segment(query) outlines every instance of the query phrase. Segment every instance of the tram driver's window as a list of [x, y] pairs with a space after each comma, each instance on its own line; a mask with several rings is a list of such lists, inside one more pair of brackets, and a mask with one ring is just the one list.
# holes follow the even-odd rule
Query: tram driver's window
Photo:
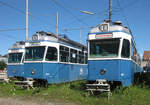
[[129, 58], [130, 54], [130, 44], [129, 40], [124, 39], [123, 42], [122, 50], [121, 55], [121, 57], [125, 58]]
[[46, 57], [46, 59], [44, 60], [49, 61], [57, 61], [57, 49], [54, 47], [48, 47]]

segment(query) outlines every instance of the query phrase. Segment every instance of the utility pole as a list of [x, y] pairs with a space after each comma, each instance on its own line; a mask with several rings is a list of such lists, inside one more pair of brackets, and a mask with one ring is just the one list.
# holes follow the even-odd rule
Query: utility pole
[[94, 28], [92, 27], [82, 27], [78, 28], [66, 28], [62, 30], [66, 31], [75, 30], [80, 30], [80, 42], [82, 45], [82, 31], [85, 29]]
[[80, 28], [80, 44], [82, 44], [82, 28]]
[[112, 22], [112, 0], [109, 0], [109, 20], [111, 24]]
[[58, 11], [56, 14], [56, 34], [58, 38]]
[[28, 39], [28, 13], [29, 15], [28, 10], [28, 0], [26, 0], [26, 42]]

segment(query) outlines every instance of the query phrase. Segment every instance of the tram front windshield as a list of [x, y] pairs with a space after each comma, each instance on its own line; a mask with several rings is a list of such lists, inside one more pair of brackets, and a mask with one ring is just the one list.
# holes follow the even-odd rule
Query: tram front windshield
[[96, 57], [100, 58], [117, 57], [118, 55], [119, 49], [120, 39], [116, 38], [118, 39], [109, 39], [95, 40], [90, 41], [90, 58], [96, 58]]
[[21, 63], [21, 61], [23, 53], [11, 53], [9, 54], [8, 63]]
[[40, 46], [36, 47], [26, 47], [25, 52], [26, 50], [25, 55], [25, 61], [42, 61], [44, 56], [45, 48], [45, 46]]

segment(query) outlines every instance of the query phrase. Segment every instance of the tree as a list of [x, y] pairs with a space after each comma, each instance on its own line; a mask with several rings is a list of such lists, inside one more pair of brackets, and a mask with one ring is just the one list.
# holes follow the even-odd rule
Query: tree
[[0, 61], [0, 70], [5, 70], [3, 69], [7, 67], [7, 65], [4, 61]]

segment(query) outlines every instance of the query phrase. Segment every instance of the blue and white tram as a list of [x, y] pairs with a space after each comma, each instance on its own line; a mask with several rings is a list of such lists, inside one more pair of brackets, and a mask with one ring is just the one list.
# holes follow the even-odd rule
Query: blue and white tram
[[87, 67], [87, 48], [83, 45], [78, 43], [71, 40], [66, 37], [58, 36], [54, 35], [54, 34], [41, 31], [42, 32], [38, 32], [32, 36], [32, 39], [25, 43], [25, 57], [24, 66], [25, 74], [25, 78], [31, 78], [38, 82], [39, 81], [45, 81], [50, 84], [61, 83], [73, 81], [78, 80], [87, 79], [88, 68]]
[[23, 65], [25, 64], [23, 64], [25, 49], [25, 42], [21, 41], [20, 41], [18, 42], [17, 42], [14, 44], [13, 45], [8, 51], [8, 62], [7, 69], [8, 77], [11, 77], [20, 78], [20, 79], [24, 77], [24, 69]]
[[130, 31], [127, 27], [122, 26], [122, 23], [119, 21], [111, 23], [108, 21], [104, 21], [103, 23], [92, 29], [90, 31], [88, 34], [88, 50], [89, 48], [88, 55], [88, 81], [94, 81], [102, 79], [104, 79], [111, 83], [116, 84], [114, 83], [121, 84], [124, 86], [130, 86], [134, 81], [134, 77], [142, 72], [143, 69], [140, 66], [140, 58], [138, 53], [137, 52], [133, 38], [133, 37]]

